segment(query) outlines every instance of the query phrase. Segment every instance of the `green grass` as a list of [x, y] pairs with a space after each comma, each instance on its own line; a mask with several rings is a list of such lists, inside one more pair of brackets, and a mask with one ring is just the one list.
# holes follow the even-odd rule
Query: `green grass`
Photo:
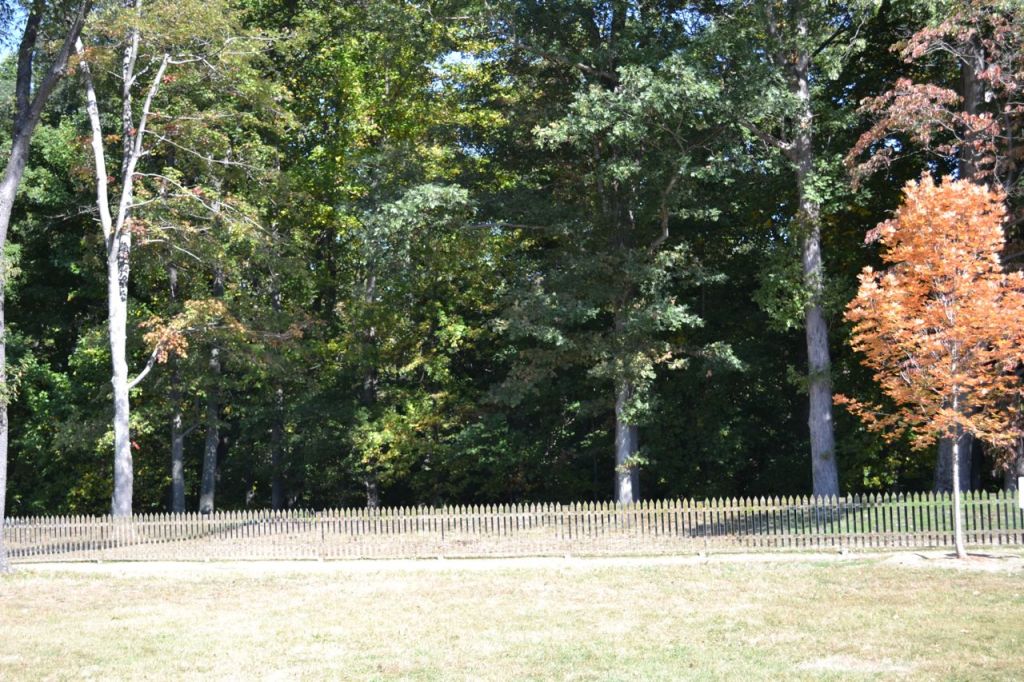
[[366, 564], [260, 574], [249, 568], [172, 567], [166, 576], [23, 572], [0, 579], [0, 679], [408, 679], [412, 680], [627, 679], [859, 679], [888, 678], [1011, 679], [1024, 677], [1024, 571], [981, 572], [899, 566], [876, 559], [836, 562], [665, 564], [611, 566], [600, 562], [549, 563], [530, 566], [497, 564], [485, 570], [464, 568], [452, 561], [441, 571]]

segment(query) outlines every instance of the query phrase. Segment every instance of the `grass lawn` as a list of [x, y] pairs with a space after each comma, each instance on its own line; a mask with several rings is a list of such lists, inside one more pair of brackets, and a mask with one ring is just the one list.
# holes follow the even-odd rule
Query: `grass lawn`
[[72, 679], [409, 679], [413, 680], [628, 679], [810, 679], [883, 678], [1024, 679], [1024, 574], [1020, 562], [998, 571], [966, 571], [918, 565], [911, 567], [880, 559], [831, 561], [804, 558], [781, 561], [576, 561], [305, 564], [294, 568], [191, 564], [119, 572], [114, 564], [79, 572], [26, 570], [0, 579], [0, 680]]

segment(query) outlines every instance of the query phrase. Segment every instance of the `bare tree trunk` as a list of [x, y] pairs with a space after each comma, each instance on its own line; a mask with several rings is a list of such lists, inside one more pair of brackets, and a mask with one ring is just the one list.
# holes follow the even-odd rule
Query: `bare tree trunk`
[[220, 440], [219, 423], [220, 400], [219, 395], [218, 376], [220, 372], [220, 349], [215, 347], [210, 350], [209, 371], [209, 385], [207, 389], [206, 414], [206, 433], [203, 458], [199, 509], [201, 513], [208, 514], [214, 512], [214, 504], [217, 464], [217, 452]]
[[7, 407], [8, 399], [8, 389], [6, 383], [6, 345], [4, 341], [4, 336], [6, 332], [4, 313], [5, 292], [4, 287], [5, 282], [0, 281], [0, 390], [4, 391], [0, 398], [0, 574], [10, 572], [10, 567], [4, 537], [5, 510], [7, 479], [8, 421]]
[[124, 186], [122, 197], [122, 209], [119, 213], [118, 227], [109, 236], [107, 242], [108, 314], [109, 343], [111, 349], [113, 402], [114, 406], [114, 486], [112, 500], [112, 514], [116, 516], [131, 516], [133, 497], [133, 466], [130, 435], [130, 403], [127, 352], [128, 283], [130, 278], [131, 232], [122, 228], [134, 196], [132, 190], [136, 130], [132, 108], [132, 87], [135, 75], [134, 70], [139, 44], [139, 31], [134, 28], [129, 31], [122, 59], [122, 148], [121, 175]]
[[127, 299], [127, 288], [129, 273], [130, 237], [115, 237], [108, 249], [107, 265], [108, 275], [108, 327], [112, 372], [111, 381], [113, 392], [114, 414], [114, 484], [111, 508], [113, 516], [128, 516], [132, 514], [133, 494], [133, 461], [131, 452], [129, 386], [126, 345], [128, 304]]
[[797, 133], [793, 141], [791, 158], [795, 165], [799, 202], [798, 222], [801, 230], [804, 283], [811, 297], [805, 309], [805, 331], [808, 360], [809, 423], [812, 466], [813, 494], [820, 496], [837, 496], [839, 492], [832, 410], [833, 405], [828, 328], [822, 303], [824, 288], [824, 271], [821, 247], [820, 205], [808, 189], [814, 169], [813, 124], [809, 84], [809, 55], [800, 58], [793, 71], [795, 91], [801, 107]]
[[[379, 376], [373, 357], [372, 350], [376, 347], [377, 337], [375, 326], [370, 325], [365, 334], [365, 344], [371, 357], [370, 364], [366, 367], [363, 379], [361, 395], [361, 402], [371, 411], [378, 400]], [[365, 474], [363, 481], [366, 492], [366, 506], [370, 509], [376, 509], [380, 507], [380, 491], [378, 474], [376, 465], [370, 465], [369, 469]], [[377, 280], [371, 263], [370, 268], [371, 272], [366, 279], [364, 297], [368, 307], [372, 307], [375, 301]]]
[[[30, 142], [45, 105], [57, 84], [64, 75], [70, 54], [76, 44], [92, 2], [83, 2], [72, 18], [65, 38], [49, 70], [39, 82], [33, 94], [33, 66], [39, 29], [47, 3], [37, 0], [31, 5], [19, 46], [15, 83], [15, 109], [12, 133], [12, 144], [0, 183], [0, 256], [4, 255], [16, 195], [28, 160]], [[9, 566], [3, 532], [5, 513], [8, 455], [8, 407], [11, 395], [7, 384], [6, 357], [5, 298], [7, 278], [7, 262], [0, 262], [0, 573], [8, 572]]]
[[5, 501], [6, 497], [8, 457], [8, 407], [11, 396], [11, 391], [7, 383], [6, 362], [6, 339], [5, 306], [8, 265], [4, 256], [4, 251], [15, 195], [27, 162], [30, 131], [20, 136], [16, 135], [4, 176], [0, 188], [0, 573], [9, 572], [9, 566], [4, 538]]
[[[987, 67], [984, 49], [976, 37], [972, 42], [973, 53], [960, 63], [963, 110], [965, 114], [977, 115], [984, 100], [985, 84], [979, 76]], [[978, 164], [980, 157], [980, 152], [973, 147], [976, 136], [969, 132], [959, 150], [958, 173], [962, 179], [973, 181], [977, 179], [979, 171]]]
[[639, 470], [633, 461], [639, 450], [638, 433], [637, 426], [629, 423], [626, 415], [629, 401], [633, 398], [634, 387], [630, 381], [620, 380], [616, 388], [615, 417], [615, 460], [616, 482], [615, 491], [617, 503], [630, 504], [640, 500]]
[[173, 412], [171, 422], [171, 511], [175, 513], [182, 513], [186, 511], [185, 502], [184, 448], [185, 434], [183, 423], [183, 417], [180, 402], [182, 398], [180, 387], [180, 376], [177, 366], [172, 372], [170, 398], [173, 404]]
[[[171, 375], [169, 396], [172, 406], [171, 426], [170, 430], [171, 444], [171, 511], [175, 513], [185, 513], [184, 443], [185, 435], [181, 405], [182, 397], [181, 380], [177, 357], [172, 359], [174, 365]], [[178, 283], [178, 274], [176, 266], [172, 264], [168, 266], [169, 295], [172, 302], [177, 301]]]
[[[276, 510], [285, 508], [286, 503], [286, 497], [284, 473], [285, 459], [284, 444], [285, 418], [285, 407], [284, 390], [279, 383], [274, 390], [274, 410], [271, 431], [271, 507]], [[280, 315], [282, 308], [282, 300], [280, 288], [277, 282], [276, 273], [272, 273], [271, 305], [274, 312]]]
[[[136, 76], [134, 70], [139, 40], [138, 29], [129, 30], [122, 62], [122, 123], [121, 136], [125, 155], [121, 163], [122, 185], [116, 218], [111, 214], [103, 133], [96, 93], [85, 49], [80, 38], [75, 44], [86, 89], [87, 111], [91, 129], [91, 144], [94, 158], [97, 205], [105, 242], [107, 262], [108, 323], [111, 353], [115, 443], [114, 464], [114, 487], [111, 507], [113, 516], [131, 515], [133, 478], [130, 435], [130, 417], [129, 390], [147, 375], [153, 364], [154, 355], [145, 369], [133, 381], [128, 379], [126, 348], [128, 303], [127, 299], [130, 270], [131, 232], [128, 227], [134, 195], [134, 179], [136, 166], [143, 153], [143, 142], [151, 104], [162, 82], [170, 57], [165, 54], [154, 74], [144, 102], [137, 126], [132, 124], [131, 92]], [[129, 7], [141, 8], [141, 0], [127, 0]]]
[[[132, 122], [131, 92], [137, 76], [134, 71], [139, 42], [139, 31], [133, 27], [128, 34], [122, 64], [122, 123], [121, 136], [124, 153], [121, 165], [121, 191], [116, 216], [111, 215], [103, 132], [96, 93], [84, 47], [80, 39], [76, 43], [76, 49], [81, 59], [79, 65], [86, 87], [87, 111], [92, 133], [91, 144], [94, 156], [97, 205], [106, 247], [108, 284], [108, 323], [111, 353], [115, 443], [114, 464], [114, 486], [111, 508], [114, 516], [130, 516], [132, 509], [133, 477], [130, 434], [130, 412], [129, 391], [149, 373], [155, 359], [154, 353], [145, 369], [133, 380], [128, 379], [126, 346], [128, 301], [127, 297], [130, 272], [131, 232], [128, 228], [134, 196], [135, 169], [144, 152], [143, 143], [151, 105], [162, 83], [171, 56], [165, 54], [152, 78], [137, 125]], [[126, 0], [126, 6], [141, 10], [141, 0]]]
[[271, 507], [276, 510], [284, 508], [286, 500], [283, 470], [284, 462], [284, 396], [282, 388], [278, 387], [275, 392], [275, 399], [274, 414], [271, 432], [271, 466], [272, 470], [271, 493]]
[[[220, 398], [221, 350], [216, 343], [210, 348], [209, 370], [206, 407], [206, 434], [203, 459], [199, 509], [201, 513], [208, 514], [213, 512], [216, 482], [218, 449], [220, 441]], [[213, 292], [215, 298], [223, 297], [224, 290], [223, 271], [217, 267], [214, 275]]]

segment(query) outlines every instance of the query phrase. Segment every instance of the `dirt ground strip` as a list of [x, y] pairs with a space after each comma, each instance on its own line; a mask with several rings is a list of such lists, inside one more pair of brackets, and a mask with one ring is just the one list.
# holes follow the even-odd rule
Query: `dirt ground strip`
[[308, 561], [164, 562], [159, 561], [117, 562], [75, 562], [23, 563], [16, 566], [19, 571], [150, 577], [201, 578], [213, 575], [249, 575], [328, 574], [401, 572], [489, 571], [511, 569], [589, 570], [609, 567], [686, 566], [727, 564], [768, 564], [867, 561], [912, 569], [946, 569], [959, 571], [1006, 572], [1024, 572], [1024, 552], [992, 551], [974, 552], [964, 561], [947, 552], [844, 553], [713, 554], [705, 555], [638, 557], [558, 557], [461, 559], [440, 559]]

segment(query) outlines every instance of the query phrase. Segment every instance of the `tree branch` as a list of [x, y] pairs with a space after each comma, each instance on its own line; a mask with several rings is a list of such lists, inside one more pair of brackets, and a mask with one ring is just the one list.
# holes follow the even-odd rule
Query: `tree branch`
[[44, 8], [43, 0], [35, 0], [27, 20], [18, 51], [15, 91], [15, 119], [13, 135], [16, 139], [27, 118], [30, 104], [33, 62], [38, 34], [38, 28], [41, 21]]
[[534, 47], [526, 43], [520, 39], [517, 43], [520, 48], [527, 52], [554, 63], [574, 68], [587, 75], [603, 79], [610, 85], [614, 87], [619, 84], [619, 76], [617, 73], [600, 69], [592, 65], [570, 59], [564, 56], [539, 48]]
[[848, 23], [841, 26], [822, 42], [818, 46], [811, 54], [812, 59], [816, 57], [832, 44], [842, 35], [850, 29], [851, 25]]
[[135, 387], [149, 374], [156, 362], [159, 352], [161, 349], [161, 345], [159, 342], [154, 348], [143, 369], [135, 378], [128, 382], [127, 388], [129, 391]]
[[[76, 47], [87, 16], [92, 7], [92, 0], [85, 0], [80, 6], [69, 27], [68, 32], [50, 68], [38, 86], [26, 113], [26, 121], [30, 121], [33, 126], [42, 114], [42, 110], [57, 84], [64, 74], [72, 50]], [[19, 81], [20, 79], [21, 57], [19, 53]], [[31, 72], [31, 62], [28, 67]]]
[[668, 199], [679, 179], [679, 174], [677, 171], [673, 176], [662, 194], [659, 214], [660, 214], [661, 233], [659, 235], [649, 247], [649, 252], [653, 254], [660, 248], [669, 237], [669, 225], [670, 213], [668, 209]]
[[133, 194], [133, 178], [138, 161], [141, 157], [143, 140], [152, 102], [161, 84], [170, 58], [169, 54], [164, 54], [160, 65], [154, 77], [146, 96], [134, 138], [129, 158], [125, 166], [121, 196], [115, 230], [115, 236], [119, 236], [124, 227]]
[[100, 220], [108, 252], [111, 246], [113, 232], [112, 221], [109, 204], [108, 185], [108, 174], [106, 166], [103, 142], [103, 136], [96, 93], [89, 64], [85, 57], [85, 49], [80, 37], [76, 42], [76, 50], [80, 58], [80, 68], [86, 88], [87, 112], [91, 127], [91, 145], [93, 152], [96, 179], [97, 197], [97, 205], [100, 215]]
[[543, 225], [524, 224], [501, 221], [488, 221], [480, 223], [471, 223], [466, 225], [467, 228], [478, 229], [516, 229], [539, 230], [549, 229]]
[[791, 153], [793, 148], [793, 144], [776, 137], [765, 131], [755, 124], [745, 120], [742, 125], [747, 128], [758, 138], [767, 145], [775, 148], [779, 150], [788, 157]]

